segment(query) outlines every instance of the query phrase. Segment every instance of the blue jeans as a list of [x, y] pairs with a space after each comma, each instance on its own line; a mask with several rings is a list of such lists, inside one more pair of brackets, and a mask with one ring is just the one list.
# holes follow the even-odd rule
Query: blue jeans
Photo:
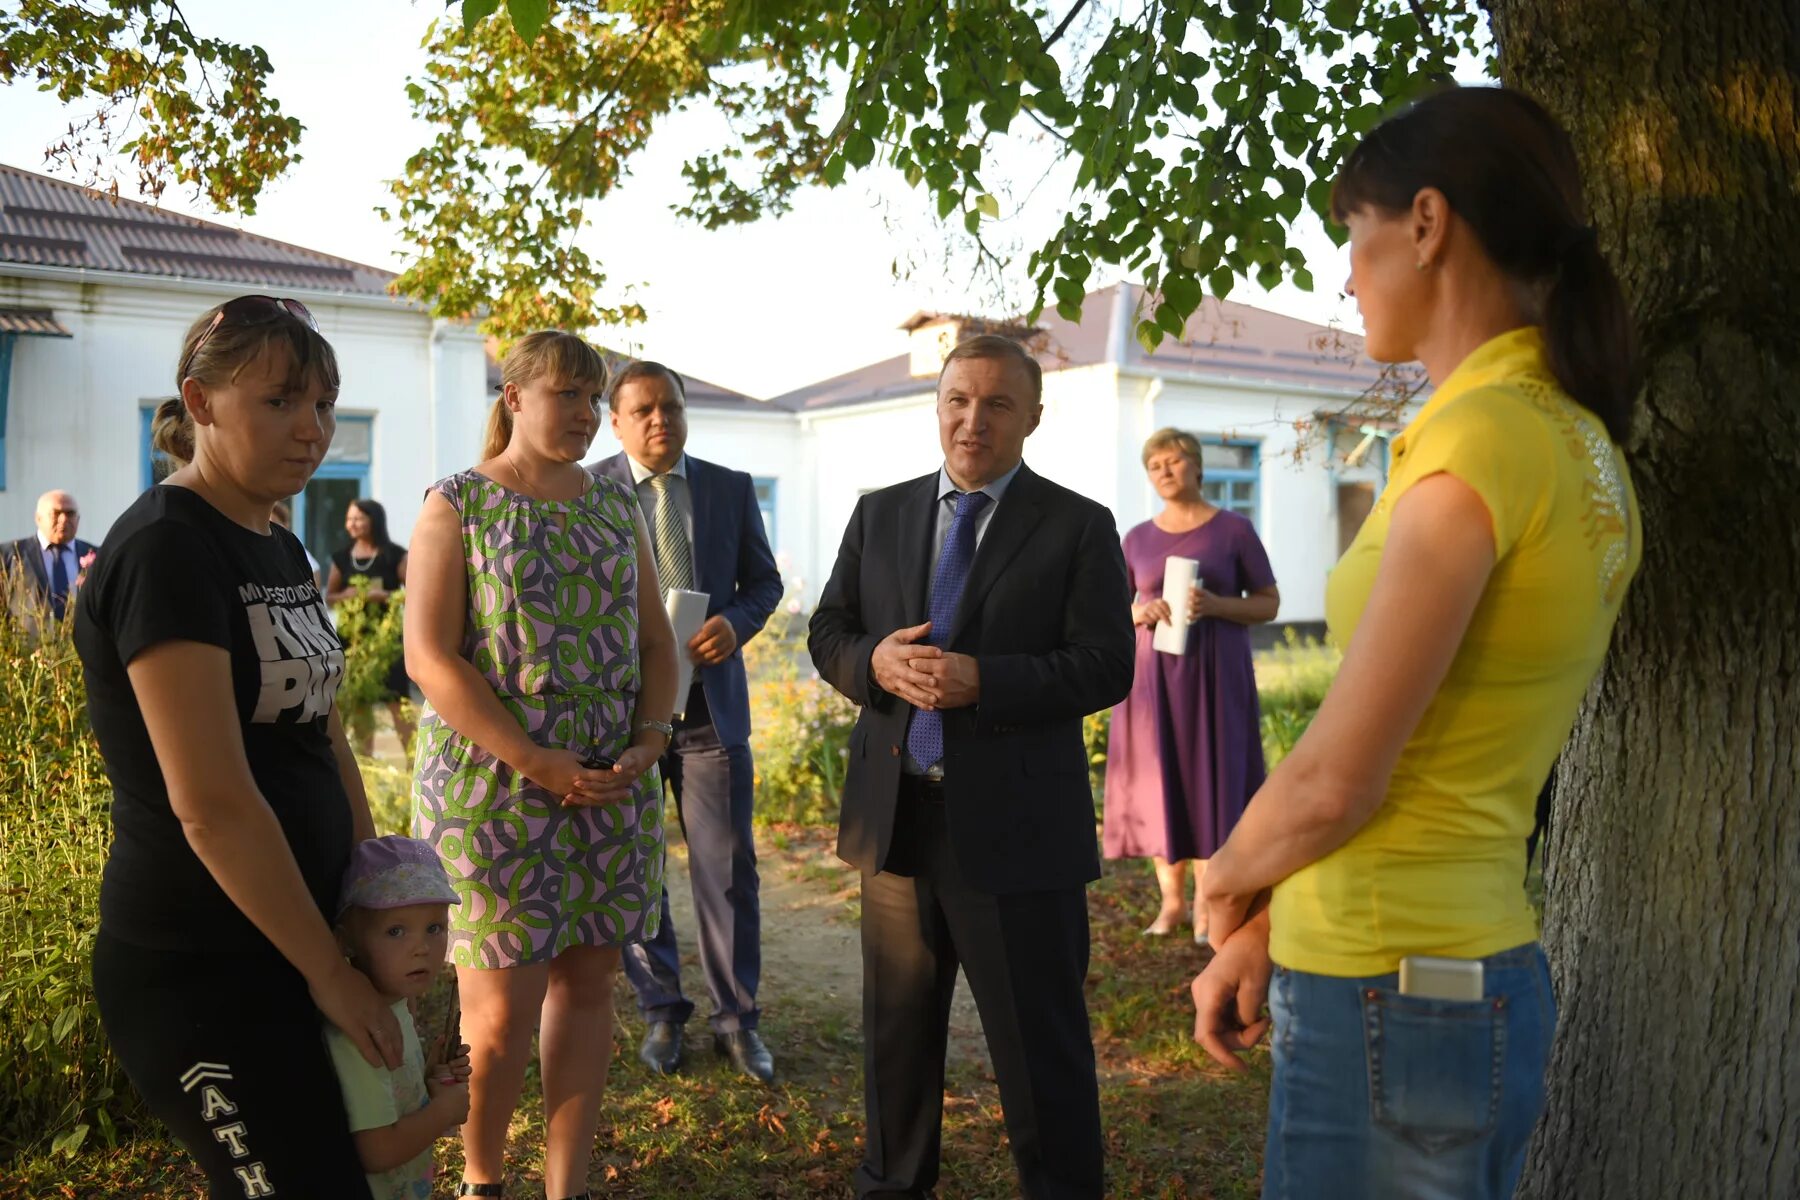
[[1514, 1192], [1544, 1099], [1544, 1079], [1556, 1018], [1547, 965], [1541, 946], [1533, 942], [1484, 959], [1484, 1000], [1449, 1001], [1399, 995], [1397, 974], [1357, 978], [1323, 976], [1276, 967], [1270, 988], [1274, 1065], [1262, 1195], [1265, 1200], [1503, 1200]]

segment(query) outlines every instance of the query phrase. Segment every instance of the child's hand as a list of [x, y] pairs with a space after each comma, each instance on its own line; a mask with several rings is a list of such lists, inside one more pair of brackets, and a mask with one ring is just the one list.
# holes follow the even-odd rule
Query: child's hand
[[468, 1083], [464, 1082], [445, 1083], [433, 1077], [427, 1077], [426, 1084], [431, 1106], [441, 1110], [449, 1128], [462, 1125], [468, 1118], [470, 1104]]
[[434, 1059], [427, 1073], [442, 1083], [466, 1083], [471, 1076], [470, 1055], [470, 1047], [466, 1044], [458, 1044], [455, 1056]]

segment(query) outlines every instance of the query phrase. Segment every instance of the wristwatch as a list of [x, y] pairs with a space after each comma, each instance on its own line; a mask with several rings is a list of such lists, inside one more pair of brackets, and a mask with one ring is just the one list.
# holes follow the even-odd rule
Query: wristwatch
[[640, 719], [637, 727], [639, 732], [648, 729], [662, 734], [667, 744], [672, 742], [674, 727], [672, 723], [650, 719]]

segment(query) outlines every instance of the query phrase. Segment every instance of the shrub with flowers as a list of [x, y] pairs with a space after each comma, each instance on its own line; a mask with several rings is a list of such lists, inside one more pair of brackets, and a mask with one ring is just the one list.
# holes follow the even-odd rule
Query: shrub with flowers
[[[796, 594], [790, 593], [758, 636], [745, 647], [751, 699], [752, 743], [756, 773], [756, 818], [764, 823], [832, 824], [836, 820], [847, 763], [849, 738], [858, 709], [818, 676], [805, 652], [807, 614]], [[796, 579], [789, 584], [797, 591], [804, 584]]]

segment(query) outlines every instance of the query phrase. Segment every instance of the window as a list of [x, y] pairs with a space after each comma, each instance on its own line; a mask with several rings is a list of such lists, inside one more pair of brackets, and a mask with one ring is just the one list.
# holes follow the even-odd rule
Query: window
[[[332, 443], [321, 465], [302, 493], [294, 498], [294, 531], [320, 564], [328, 564], [332, 552], [345, 544], [344, 522], [350, 502], [370, 495], [373, 417], [340, 414]], [[400, 531], [390, 530], [397, 541]]]
[[1256, 525], [1259, 521], [1260, 445], [1254, 441], [1204, 437], [1200, 439], [1204, 474], [1202, 489], [1204, 498], [1218, 507], [1240, 514]]
[[[292, 500], [294, 532], [321, 563], [327, 562], [331, 553], [344, 543], [343, 523], [350, 501], [369, 494], [372, 447], [373, 417], [340, 414], [333, 440], [324, 460], [305, 489]], [[157, 401], [149, 401], [140, 409], [140, 480], [145, 489], [159, 482], [174, 470], [177, 464], [151, 447], [151, 430]]]
[[156, 408], [161, 400], [147, 402], [140, 410], [140, 487], [146, 489], [158, 483], [177, 468], [177, 464], [166, 455], [154, 448], [151, 443], [152, 428]]
[[776, 544], [777, 536], [776, 499], [778, 480], [768, 477], [755, 477], [753, 480], [756, 502], [762, 517], [767, 537], [772, 549]]

